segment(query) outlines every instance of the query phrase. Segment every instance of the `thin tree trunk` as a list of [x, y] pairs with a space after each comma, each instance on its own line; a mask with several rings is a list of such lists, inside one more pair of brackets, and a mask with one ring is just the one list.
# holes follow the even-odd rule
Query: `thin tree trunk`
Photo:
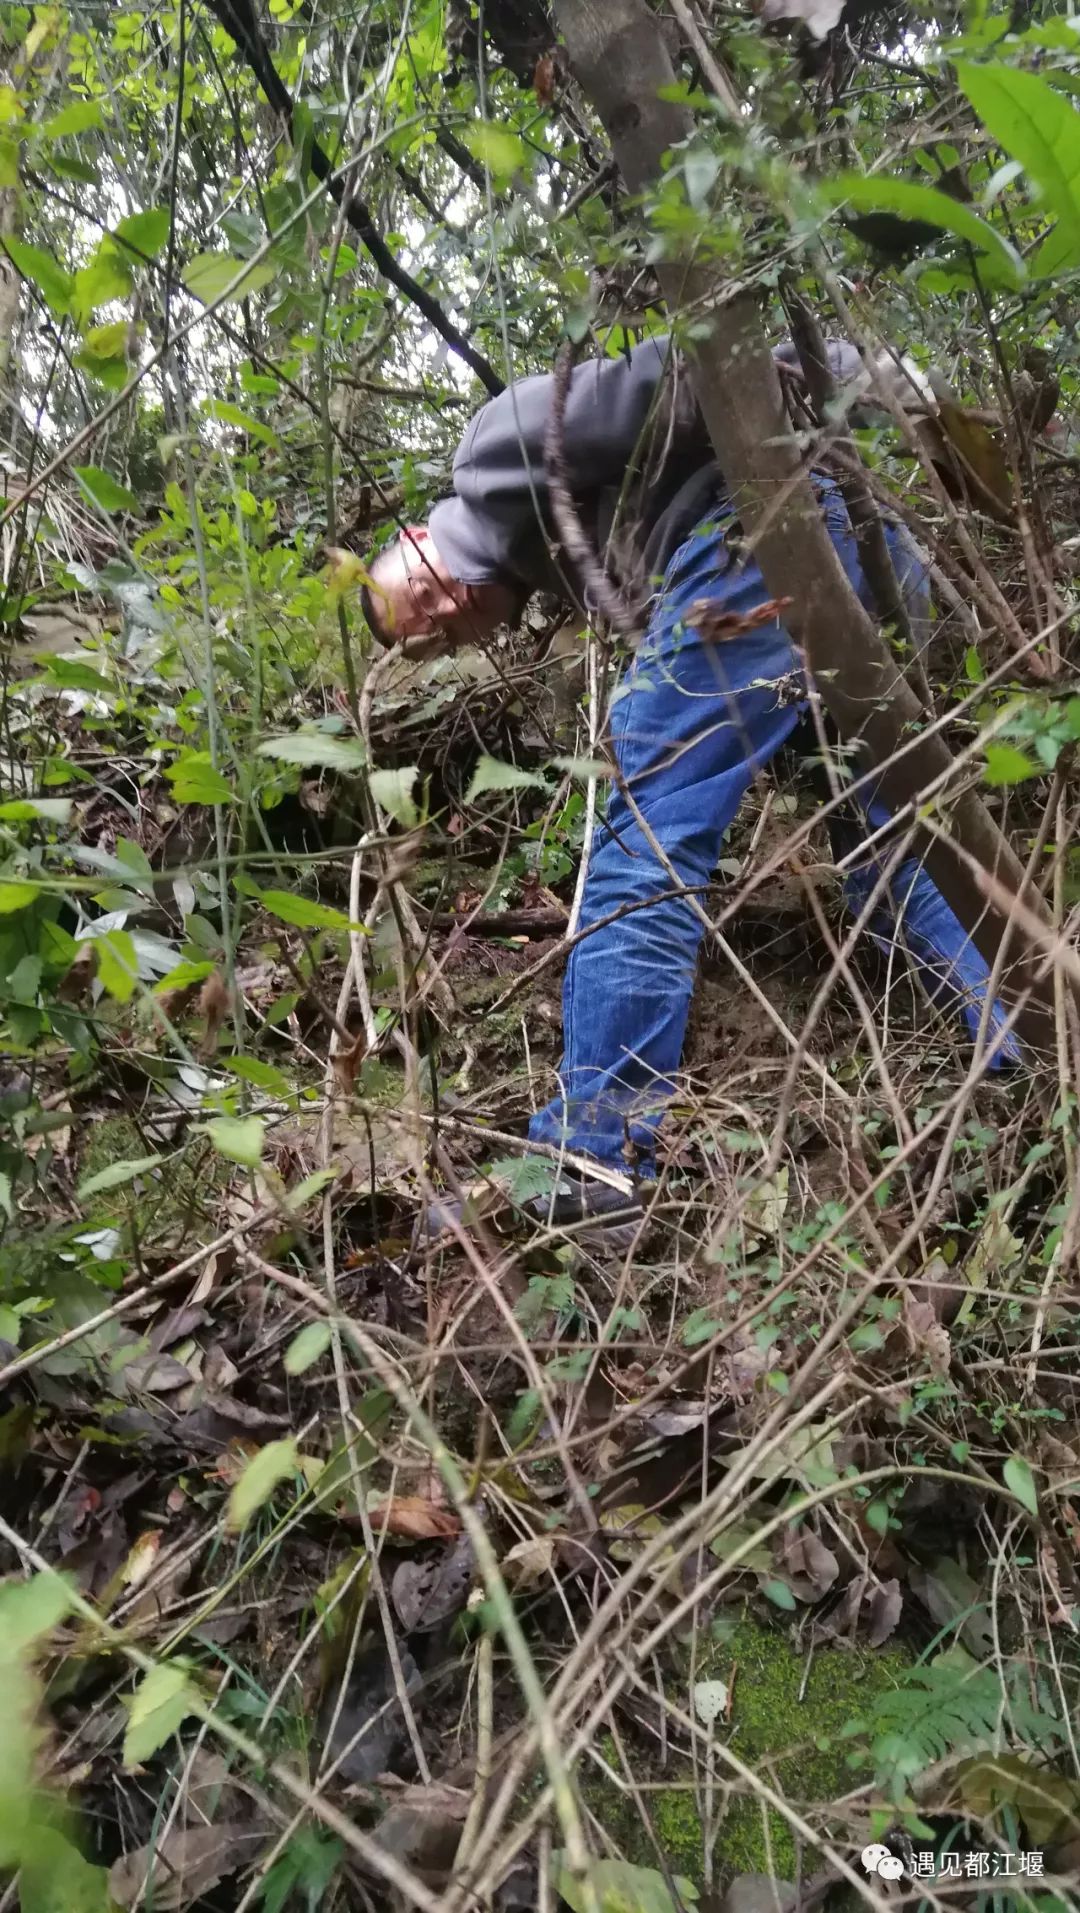
[[[918, 737], [925, 717], [890, 651], [850, 585], [821, 517], [811, 483], [800, 471], [800, 459], [756, 300], [746, 292], [724, 299], [714, 271], [685, 257], [664, 260], [656, 267], [673, 321], [684, 310], [711, 316], [711, 336], [693, 343], [692, 370], [699, 404], [741, 522], [751, 536], [770, 596], [792, 599], [786, 621], [843, 739], [859, 746], [863, 769], [878, 767], [872, 784], [894, 811], [921, 801], [927, 788], [948, 775], [953, 759], [940, 737]], [[658, 96], [676, 80], [659, 22], [643, 0], [554, 0], [573, 73], [607, 131], [630, 192], [643, 193], [659, 180], [664, 153], [693, 133], [694, 121], [687, 108]], [[1016, 922], [988, 902], [965, 852], [1015, 895], [1024, 889], [1022, 868], [977, 796], [963, 792], [943, 799], [943, 817], [957, 846], [924, 832], [918, 845], [938, 886], [990, 965], [1007, 934], [1012, 955], [1004, 980], [1004, 995], [1031, 989], [1017, 1025], [1025, 1040], [1042, 1052], [1052, 1051], [1053, 992], [1050, 980], [1037, 980], [1038, 950]], [[1041, 899], [1028, 887], [1024, 899], [1045, 920]]]

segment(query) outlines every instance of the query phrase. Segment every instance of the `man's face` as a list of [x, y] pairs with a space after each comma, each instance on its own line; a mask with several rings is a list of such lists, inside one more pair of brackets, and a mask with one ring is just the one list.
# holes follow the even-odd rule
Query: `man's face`
[[379, 622], [378, 636], [387, 642], [402, 641], [406, 651], [430, 656], [440, 649], [481, 641], [514, 612], [514, 595], [508, 588], [494, 583], [466, 586], [453, 578], [440, 555], [429, 529], [422, 527], [408, 527], [394, 543], [381, 552], [371, 566], [372, 592]]

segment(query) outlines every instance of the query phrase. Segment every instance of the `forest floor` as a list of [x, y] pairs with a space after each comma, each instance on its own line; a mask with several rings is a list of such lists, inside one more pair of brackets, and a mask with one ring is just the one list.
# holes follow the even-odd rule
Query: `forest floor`
[[[215, 846], [206, 809], [145, 766], [146, 733], [53, 660], [26, 706], [93, 769], [80, 820], [85, 880], [135, 943], [137, 983], [76, 963], [50, 1027], [4, 1061], [0, 1095], [20, 1167], [0, 1292], [4, 1541], [8, 1567], [63, 1569], [73, 1601], [39, 1668], [52, 1727], [41, 1760], [88, 1867], [69, 1905], [530, 1908], [585, 1905], [574, 1842], [591, 1848], [605, 1908], [781, 1913], [865, 1886], [861, 1849], [887, 1835], [911, 1872], [921, 1851], [980, 1891], [1060, 1906], [1080, 1835], [1080, 1789], [1067, 1772], [1077, 1689], [1076, 1338], [1060, 1268], [1067, 1117], [1046, 1133], [1024, 1073], [981, 1077], [954, 1024], [924, 1000], [899, 959], [861, 950], [838, 981], [833, 951], [845, 927], [823, 830], [784, 850], [816, 803], [790, 764], [747, 801], [712, 902], [744, 898], [703, 960], [683, 1083], [664, 1130], [660, 1176], [633, 1248], [613, 1257], [538, 1222], [526, 1204], [552, 1187], [553, 1166], [525, 1152], [527, 1118], [550, 1093], [560, 1042], [559, 990], [581, 824], [568, 784], [464, 795], [479, 749], [531, 771], [529, 712], [444, 664], [374, 701], [375, 737], [393, 738], [434, 780], [427, 827], [400, 805], [381, 886], [365, 860], [350, 898], [356, 799], [347, 771], [295, 768], [241, 845]], [[417, 1242], [414, 1226], [433, 1187], [467, 1194], [465, 1226]], [[345, 975], [362, 942], [364, 987]], [[350, 938], [357, 895], [368, 933]]]

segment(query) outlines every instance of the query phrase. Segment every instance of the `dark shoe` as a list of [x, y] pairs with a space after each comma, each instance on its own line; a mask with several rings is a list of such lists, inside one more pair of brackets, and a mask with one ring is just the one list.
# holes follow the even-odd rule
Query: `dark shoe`
[[623, 1192], [611, 1186], [564, 1171], [553, 1194], [535, 1198], [526, 1207], [541, 1224], [554, 1228], [572, 1229], [575, 1241], [594, 1248], [620, 1252], [632, 1246], [640, 1230], [644, 1215], [642, 1203], [636, 1194]]
[[[544, 1227], [572, 1230], [574, 1241], [589, 1247], [616, 1252], [627, 1249], [634, 1243], [645, 1212], [637, 1195], [564, 1171], [554, 1191], [519, 1204], [520, 1211]], [[450, 1196], [438, 1196], [420, 1210], [414, 1226], [412, 1242], [414, 1251], [449, 1240], [453, 1224], [464, 1221], [466, 1205]]]

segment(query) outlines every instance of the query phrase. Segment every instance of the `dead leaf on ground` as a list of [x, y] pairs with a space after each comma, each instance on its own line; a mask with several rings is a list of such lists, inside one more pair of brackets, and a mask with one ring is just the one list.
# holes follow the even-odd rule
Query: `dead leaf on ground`
[[903, 1606], [903, 1598], [899, 1582], [895, 1577], [876, 1586], [868, 1595], [870, 1617], [869, 1644], [875, 1648], [881, 1647], [891, 1636], [899, 1623]]
[[121, 1571], [122, 1584], [136, 1589], [149, 1575], [155, 1563], [163, 1536], [161, 1530], [155, 1529], [141, 1534], [135, 1542]]
[[831, 1589], [839, 1575], [839, 1564], [836, 1556], [811, 1529], [798, 1531], [786, 1530], [781, 1547], [781, 1556], [787, 1580], [797, 1598], [808, 1602], [822, 1599]]
[[225, 1019], [229, 1013], [230, 1003], [228, 988], [219, 972], [215, 970], [206, 978], [199, 996], [199, 1011], [205, 1018], [205, 1031], [199, 1047], [200, 1053], [204, 1056], [213, 1052]]
[[174, 1913], [203, 1897], [222, 1880], [255, 1859], [269, 1837], [266, 1830], [226, 1820], [218, 1825], [172, 1829], [158, 1845], [152, 1842], [116, 1860], [109, 1873], [109, 1890], [115, 1902], [125, 1910], [149, 1903], [156, 1913]]
[[501, 1563], [504, 1578], [512, 1591], [519, 1591], [532, 1586], [547, 1578], [552, 1570], [557, 1548], [557, 1537], [553, 1532], [524, 1538], [511, 1548]]
[[467, 1534], [462, 1534], [455, 1544], [440, 1556], [423, 1561], [406, 1560], [395, 1569], [391, 1584], [393, 1604], [406, 1632], [430, 1630], [451, 1618], [465, 1606], [471, 1587], [476, 1565], [473, 1547]]
[[376, 1535], [382, 1532], [402, 1538], [417, 1540], [450, 1538], [460, 1533], [461, 1525], [457, 1516], [450, 1510], [422, 1497], [394, 1496], [370, 1508], [371, 1523]]
[[471, 1798], [470, 1792], [436, 1783], [427, 1786], [411, 1785], [402, 1789], [373, 1830], [372, 1837], [381, 1847], [420, 1875], [428, 1885], [437, 1886], [447, 1883], [452, 1871]]
[[1012, 478], [1003, 445], [985, 424], [974, 418], [961, 406], [939, 396], [938, 414], [949, 444], [966, 476], [974, 479], [975, 501], [989, 507], [995, 514], [1011, 521], [1014, 515]]
[[933, 1306], [929, 1301], [918, 1298], [911, 1289], [905, 1289], [903, 1295], [902, 1318], [913, 1355], [924, 1354], [933, 1373], [940, 1375], [948, 1374], [951, 1362], [952, 1350], [949, 1333], [939, 1320]]
[[942, 1628], [957, 1621], [960, 1640], [969, 1650], [981, 1657], [990, 1653], [993, 1647], [993, 1635], [988, 1618], [986, 1597], [977, 1583], [953, 1557], [938, 1557], [928, 1569], [913, 1564], [908, 1571], [909, 1585], [926, 1607], [935, 1623]]

